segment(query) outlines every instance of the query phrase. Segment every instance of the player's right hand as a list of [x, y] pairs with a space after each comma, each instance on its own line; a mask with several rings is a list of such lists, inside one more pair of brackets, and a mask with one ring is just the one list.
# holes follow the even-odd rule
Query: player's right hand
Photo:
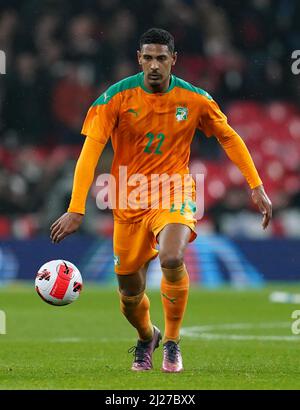
[[67, 236], [73, 233], [78, 230], [82, 221], [84, 215], [78, 213], [70, 212], [65, 213], [52, 224], [50, 228], [50, 237], [53, 243], [58, 243], [64, 239]]

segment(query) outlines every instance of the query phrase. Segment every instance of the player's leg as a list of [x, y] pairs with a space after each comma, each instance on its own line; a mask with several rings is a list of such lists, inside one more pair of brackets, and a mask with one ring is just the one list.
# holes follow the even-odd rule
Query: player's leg
[[129, 322], [136, 328], [140, 340], [145, 341], [151, 340], [153, 336], [153, 326], [150, 319], [150, 311], [149, 313], [150, 303], [145, 291], [146, 281], [146, 274], [149, 261], [136, 272], [125, 275], [117, 275], [119, 285], [120, 305], [121, 311]]
[[159, 256], [163, 275], [161, 285], [162, 300], [165, 314], [165, 332], [163, 341], [166, 342], [170, 340], [177, 342], [179, 341], [179, 333], [185, 310], [188, 298], [189, 278], [183, 259], [185, 249], [190, 239], [191, 231], [188, 226], [178, 223], [173, 223], [165, 226], [158, 236], [158, 240], [160, 247]]
[[137, 344], [133, 349], [135, 357], [132, 370], [148, 370], [152, 368], [152, 354], [154, 350], [158, 345], [161, 338], [160, 332], [156, 327], [152, 325], [150, 317], [150, 301], [145, 293], [146, 279], [146, 274], [149, 263], [149, 261], [157, 255], [154, 244], [149, 240], [151, 236], [143, 224], [121, 224], [115, 223], [114, 236], [115, 270], [118, 279], [120, 300], [120, 307], [122, 312], [128, 321], [138, 331], [138, 340]]
[[137, 371], [152, 370], [152, 356], [153, 352], [159, 345], [161, 338], [161, 334], [158, 328], [152, 325], [150, 317], [150, 302], [145, 292], [146, 274], [149, 263], [148, 261], [139, 271], [128, 275], [117, 275], [119, 284], [120, 302], [121, 310], [131, 325], [135, 327], [139, 336], [136, 346], [128, 351], [134, 353], [134, 361], [131, 369]]
[[161, 293], [165, 322], [165, 330], [163, 339], [164, 347], [164, 358], [162, 370], [170, 372], [178, 372], [183, 370], [181, 354], [178, 344], [180, 337], [180, 329], [184, 315], [188, 299], [189, 285], [189, 277], [183, 259], [185, 249], [191, 237], [191, 230], [189, 226], [178, 223], [172, 223], [166, 225], [158, 235], [158, 240], [160, 247], [159, 255], [162, 270]]

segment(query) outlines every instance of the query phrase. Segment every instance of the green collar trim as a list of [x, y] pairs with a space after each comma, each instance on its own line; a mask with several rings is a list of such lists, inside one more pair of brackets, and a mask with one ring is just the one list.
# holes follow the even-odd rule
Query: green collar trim
[[144, 75], [143, 71], [140, 75], [140, 86], [146, 93], [153, 94], [165, 94], [171, 91], [175, 86], [175, 78], [171, 73], [171, 77], [170, 82], [168, 89], [165, 92], [161, 93], [155, 93], [147, 88], [145, 85], [144, 80]]

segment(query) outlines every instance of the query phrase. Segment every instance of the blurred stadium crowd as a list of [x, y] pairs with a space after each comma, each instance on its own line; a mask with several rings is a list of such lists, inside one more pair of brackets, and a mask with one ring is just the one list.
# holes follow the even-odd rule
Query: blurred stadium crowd
[[[228, 117], [230, 123], [246, 141], [274, 205], [274, 220], [271, 229], [265, 235], [300, 236], [300, 77], [291, 73], [291, 52], [300, 47], [300, 3], [295, 0], [246, 0], [242, 2], [234, 0], [75, 0], [71, 1], [63, 0], [0, 0], [0, 49], [5, 51], [7, 60], [6, 75], [0, 75], [0, 237], [14, 236], [18, 238], [30, 237], [49, 229], [49, 224], [66, 209], [70, 196], [74, 166], [82, 145], [81, 126], [90, 103], [111, 84], [138, 71], [136, 56], [139, 35], [152, 26], [165, 28], [174, 34], [179, 58], [174, 73], [211, 93]], [[203, 231], [215, 231], [233, 235], [261, 236], [260, 220], [251, 203], [246, 185], [238, 170], [226, 158], [215, 139], [207, 139], [199, 133], [194, 139], [191, 157], [191, 172], [203, 172], [208, 175], [205, 190], [206, 215], [201, 224]], [[96, 187], [93, 187], [87, 206], [89, 217], [85, 219], [82, 231], [109, 234], [112, 230], [111, 213], [98, 211], [95, 203]], [[113, 151], [109, 144], [100, 162], [99, 171], [108, 173]]]

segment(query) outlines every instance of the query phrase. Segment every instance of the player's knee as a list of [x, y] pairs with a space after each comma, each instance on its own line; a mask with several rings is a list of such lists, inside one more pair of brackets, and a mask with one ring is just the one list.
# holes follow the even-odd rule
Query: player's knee
[[120, 299], [121, 303], [125, 306], [129, 308], [132, 307], [139, 305], [144, 295], [144, 291], [136, 295], [131, 295], [129, 296], [119, 291]]
[[133, 297], [137, 296], [141, 294], [145, 291], [146, 282], [145, 278], [145, 274], [144, 274], [140, 272], [136, 272], [131, 274], [125, 275], [117, 275], [118, 282], [119, 286], [119, 290], [120, 294], [121, 294], [128, 297]]
[[183, 256], [181, 252], [177, 252], [169, 253], [171, 252], [165, 253], [166, 252], [161, 252], [159, 255], [160, 259], [160, 263], [162, 268], [171, 269], [177, 268], [183, 264]]

